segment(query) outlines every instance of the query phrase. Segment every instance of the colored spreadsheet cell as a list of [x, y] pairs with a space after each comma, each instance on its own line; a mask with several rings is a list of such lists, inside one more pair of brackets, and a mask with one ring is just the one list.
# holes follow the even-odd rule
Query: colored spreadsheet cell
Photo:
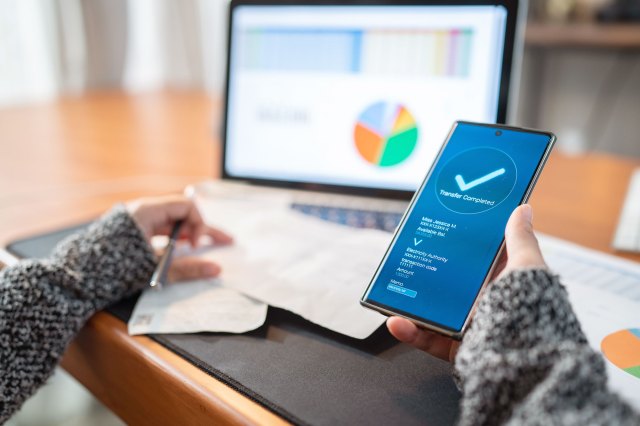
[[605, 357], [611, 362], [619, 368], [636, 377], [640, 378], [640, 329], [627, 329], [618, 331], [607, 336], [601, 341], [601, 349]]
[[[284, 28], [257, 25], [240, 32], [239, 67], [254, 71], [324, 72], [372, 75], [390, 75], [394, 77], [415, 77], [468, 78], [474, 39], [474, 29], [465, 27], [453, 28], [427, 28], [408, 31], [404, 28], [369, 29], [368, 30], [335, 28], [328, 29]], [[380, 58], [395, 58], [395, 60], [380, 60]]]
[[360, 115], [354, 131], [354, 139], [356, 147], [362, 158], [371, 164], [381, 167], [388, 167], [397, 165], [405, 161], [412, 155], [418, 142], [419, 133], [415, 120], [409, 111], [402, 105], [386, 102], [378, 102], [365, 109]]

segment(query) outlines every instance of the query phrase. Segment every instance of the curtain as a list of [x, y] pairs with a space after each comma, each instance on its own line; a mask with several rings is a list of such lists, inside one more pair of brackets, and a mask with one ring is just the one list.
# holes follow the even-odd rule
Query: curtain
[[59, 48], [54, 15], [55, 9], [53, 4], [44, 0], [0, 0], [0, 69], [0, 105], [28, 100], [39, 100], [52, 98], [57, 93], [59, 77], [59, 60], [58, 56]]
[[226, 22], [228, 0], [0, 0], [0, 105], [49, 99], [62, 94], [69, 94], [96, 89], [121, 89], [135, 92], [175, 88], [205, 89], [216, 94], [221, 90], [224, 77]]

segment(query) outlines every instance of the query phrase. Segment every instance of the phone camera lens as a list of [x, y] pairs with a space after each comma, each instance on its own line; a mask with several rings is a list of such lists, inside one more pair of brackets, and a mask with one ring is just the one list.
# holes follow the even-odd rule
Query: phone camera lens
[[496, 137], [497, 136], [501, 136], [502, 135], [502, 131], [499, 130], [495, 132]]

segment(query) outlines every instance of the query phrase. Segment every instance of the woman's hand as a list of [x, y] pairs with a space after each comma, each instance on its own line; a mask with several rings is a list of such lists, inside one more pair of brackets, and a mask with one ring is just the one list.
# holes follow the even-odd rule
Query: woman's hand
[[[201, 236], [210, 236], [217, 244], [228, 244], [232, 242], [232, 237], [218, 229], [210, 227], [205, 224], [195, 204], [188, 198], [181, 196], [164, 196], [166, 197], [145, 198], [133, 201], [127, 204], [127, 210], [143, 233], [148, 242], [156, 235], [169, 235], [175, 222], [184, 219], [179, 238], [189, 240], [194, 248]], [[173, 260], [168, 274], [171, 281], [177, 281], [213, 277], [217, 276], [221, 269], [217, 264], [199, 258], [183, 257]]]
[[[538, 242], [533, 232], [532, 219], [532, 208], [528, 205], [523, 205], [514, 210], [510, 218], [505, 231], [506, 250], [503, 254], [493, 275], [492, 279], [499, 279], [514, 270], [527, 268], [546, 267], [543, 257], [539, 248]], [[409, 344], [434, 356], [449, 361], [453, 361], [460, 343], [449, 338], [433, 332], [421, 329], [407, 319], [396, 317], [392, 317], [387, 320], [387, 326], [391, 334], [399, 340]]]

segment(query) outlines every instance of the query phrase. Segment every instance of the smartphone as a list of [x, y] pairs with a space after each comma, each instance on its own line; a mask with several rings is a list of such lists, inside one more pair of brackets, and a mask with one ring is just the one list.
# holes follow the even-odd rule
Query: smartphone
[[489, 280], [504, 245], [504, 230], [511, 213], [519, 205], [527, 201], [544, 166], [556, 139], [552, 133], [513, 127], [459, 121], [455, 123], [433, 164], [409, 205], [382, 260], [361, 300], [362, 305], [382, 313], [407, 318], [421, 327], [458, 339], [463, 335], [481, 291]]

